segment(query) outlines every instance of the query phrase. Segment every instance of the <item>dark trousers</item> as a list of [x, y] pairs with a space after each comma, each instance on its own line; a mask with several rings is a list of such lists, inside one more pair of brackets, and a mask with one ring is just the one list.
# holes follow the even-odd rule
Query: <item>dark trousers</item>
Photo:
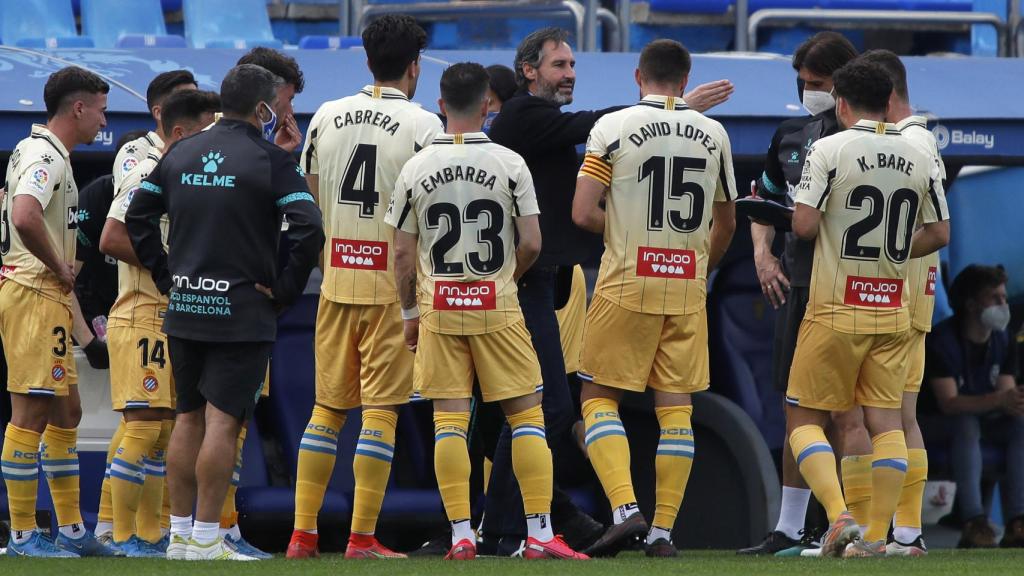
[[[520, 305], [539, 360], [543, 382], [543, 408], [547, 440], [555, 462], [560, 461], [560, 454], [578, 450], [571, 433], [571, 427], [575, 420], [574, 407], [569, 391], [560, 340], [560, 333], [555, 311], [555, 271], [551, 269], [532, 269], [521, 278], [518, 287]], [[521, 535], [527, 533], [521, 493], [513, 471], [511, 452], [512, 444], [510, 427], [506, 421], [502, 429], [495, 452], [487, 496], [483, 531], [490, 536]], [[571, 518], [580, 512], [555, 480], [552, 504], [552, 521], [557, 529], [561, 521]]]

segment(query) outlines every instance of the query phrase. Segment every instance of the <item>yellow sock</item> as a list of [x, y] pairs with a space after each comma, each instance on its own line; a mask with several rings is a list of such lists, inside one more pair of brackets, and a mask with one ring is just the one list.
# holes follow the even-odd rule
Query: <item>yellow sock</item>
[[59, 526], [66, 526], [83, 523], [80, 511], [79, 462], [77, 451], [77, 429], [66, 429], [48, 425], [42, 434], [41, 464], [48, 481], [57, 521]]
[[12, 531], [33, 531], [36, 527], [35, 511], [38, 482], [39, 452], [40, 434], [8, 424], [5, 433], [0, 466], [6, 485]]
[[344, 424], [346, 417], [321, 406], [315, 406], [300, 443], [297, 467], [295, 517], [294, 529], [306, 531], [316, 530], [318, 513], [323, 501], [326, 488], [334, 469], [339, 433]]
[[110, 441], [107, 454], [104, 479], [101, 486], [101, 496], [97, 519], [98, 523], [106, 523], [110, 524], [112, 530], [113, 514], [113, 509], [111, 499], [110, 476], [110, 465], [116, 451], [124, 435], [126, 423], [124, 419], [122, 418]]
[[595, 398], [583, 402], [582, 409], [586, 431], [585, 440], [590, 461], [601, 482], [613, 510], [636, 502], [630, 474], [630, 453], [627, 437], [618, 413], [618, 403], [611, 399]]
[[357, 442], [353, 464], [355, 486], [351, 532], [361, 534], [373, 534], [390, 474], [392, 460], [394, 455], [395, 433], [398, 416], [393, 411], [367, 408], [362, 410], [362, 428]]
[[236, 444], [235, 465], [230, 483], [222, 507], [220, 522], [220, 527], [226, 529], [230, 528], [236, 524], [238, 515], [236, 505], [236, 498], [235, 498], [240, 480], [240, 474], [242, 466], [242, 454], [245, 440], [247, 433], [247, 428], [243, 426], [240, 431]]
[[907, 461], [908, 455], [903, 430], [896, 430], [880, 434], [872, 438], [873, 451], [872, 460], [872, 495], [868, 529], [864, 534], [865, 541], [872, 542], [886, 539], [900, 496], [907, 470]]
[[519, 484], [524, 504], [525, 515], [550, 514], [553, 485], [553, 468], [551, 452], [547, 444], [542, 406], [538, 405], [507, 417], [512, 433], [512, 456], [514, 473]]
[[435, 438], [434, 465], [439, 489], [448, 518], [452, 522], [470, 519], [469, 481], [471, 469], [467, 443], [467, 433], [470, 417], [470, 412], [441, 412], [434, 410]]
[[[162, 534], [167, 534], [170, 530], [170, 500], [168, 484], [165, 477], [163, 484], [163, 492], [161, 509], [160, 524]], [[169, 422], [170, 430], [167, 432], [168, 436], [168, 445], [172, 431], [176, 420], [169, 420], [164, 423], [165, 427]]]
[[653, 526], [669, 531], [673, 529], [684, 494], [692, 466], [695, 448], [691, 419], [693, 409], [692, 405], [655, 408], [660, 428], [660, 437], [655, 459], [656, 477], [656, 506]]
[[908, 449], [908, 466], [901, 495], [897, 507], [895, 515], [895, 527], [900, 528], [913, 528], [919, 533], [921, 529], [921, 514], [923, 503], [923, 495], [927, 481], [928, 469], [927, 453], [925, 449]]
[[146, 475], [136, 516], [136, 533], [140, 538], [149, 542], [158, 542], [161, 538], [161, 519], [165, 497], [164, 492], [166, 485], [166, 452], [173, 426], [173, 420], [163, 420], [160, 424], [160, 433], [157, 439], [144, 459], [146, 470]]
[[790, 445], [801, 474], [817, 499], [825, 508], [829, 521], [834, 522], [839, 515], [847, 509], [836, 470], [836, 464], [834, 452], [829, 444], [821, 427], [814, 425], [806, 425], [796, 428], [790, 435]]
[[869, 522], [872, 487], [871, 455], [862, 456], [845, 456], [841, 461], [842, 482], [844, 493], [844, 497], [848, 510], [860, 526], [867, 526]]
[[483, 490], [485, 497], [489, 484], [489, 480], [491, 472], [493, 465], [492, 461], [488, 458], [484, 457], [482, 466], [483, 470]]
[[160, 523], [161, 533], [165, 534], [169, 533], [170, 527], [170, 500], [168, 484], [165, 477], [163, 484], [163, 492], [161, 510]]
[[126, 424], [125, 433], [116, 452], [110, 468], [110, 480], [113, 511], [113, 533], [115, 542], [125, 542], [136, 533], [136, 514], [138, 510], [146, 474], [146, 469], [144, 459], [160, 436], [161, 426], [160, 421], [131, 421]]

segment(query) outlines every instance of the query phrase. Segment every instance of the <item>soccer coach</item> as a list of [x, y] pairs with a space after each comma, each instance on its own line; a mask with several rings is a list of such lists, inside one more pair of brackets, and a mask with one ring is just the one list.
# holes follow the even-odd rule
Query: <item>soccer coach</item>
[[[125, 223], [140, 263], [150, 270], [156, 285], [170, 299], [164, 324], [177, 392], [178, 414], [168, 450], [168, 476], [172, 524], [168, 558], [249, 560], [226, 547], [218, 534], [220, 513], [234, 465], [233, 453], [241, 425], [251, 416], [260, 392], [276, 331], [277, 311], [299, 297], [324, 243], [321, 214], [308, 190], [302, 170], [290, 154], [267, 140], [273, 138], [274, 111], [280, 79], [262, 67], [246, 63], [229, 70], [221, 85], [222, 119], [208, 130], [176, 143], [134, 194]], [[290, 254], [287, 266], [276, 275], [281, 216], [287, 217]], [[170, 219], [169, 257], [161, 241], [159, 218], [166, 213]], [[195, 527], [191, 525], [193, 505], [197, 505]]]
[[[585, 143], [595, 122], [603, 115], [622, 107], [593, 111], [561, 112], [560, 107], [572, 103], [575, 80], [575, 61], [564, 30], [552, 27], [534, 31], [519, 44], [513, 66], [520, 91], [505, 103], [489, 130], [492, 140], [515, 151], [525, 159], [533, 178], [540, 210], [542, 251], [534, 266], [520, 278], [517, 295], [541, 366], [543, 385], [543, 407], [548, 440], [557, 463], [561, 450], [576, 449], [570, 429], [577, 418], [570, 398], [555, 309], [565, 304], [559, 297], [556, 277], [560, 267], [570, 270], [600, 249], [601, 237], [578, 229], [572, 222], [571, 211], [579, 165], [576, 146]], [[487, 537], [519, 536], [525, 526], [511, 464], [511, 430], [506, 424], [498, 441], [488, 492], [484, 531]], [[552, 505], [553, 522], [572, 547], [579, 549], [594, 543], [600, 535], [600, 527], [578, 510], [557, 486], [558, 466]], [[726, 100], [734, 88], [725, 80], [699, 86], [685, 97], [690, 107], [702, 112]], [[599, 556], [613, 551], [623, 537], [614, 528], [586, 553]], [[563, 287], [567, 298], [569, 285]]]

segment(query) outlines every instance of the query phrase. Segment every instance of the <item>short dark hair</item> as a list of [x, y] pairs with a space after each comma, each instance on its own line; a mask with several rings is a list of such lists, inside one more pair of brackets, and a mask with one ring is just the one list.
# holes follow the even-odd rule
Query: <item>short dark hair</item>
[[455, 64], [447, 68], [442, 75], [440, 83], [441, 96], [450, 115], [454, 113], [471, 113], [474, 107], [480, 105], [486, 97], [486, 92], [489, 86], [489, 76], [487, 70], [478, 63], [465, 62]]
[[498, 98], [503, 103], [514, 96], [518, 88], [516, 81], [515, 72], [509, 67], [499, 64], [494, 64], [486, 68], [489, 78], [489, 86], [491, 90]]
[[158, 75], [149, 83], [146, 94], [147, 108], [152, 111], [153, 108], [162, 104], [165, 99], [178, 87], [182, 85], [190, 84], [199, 85], [191, 72], [187, 70], [175, 70], [162, 73]]
[[543, 48], [549, 42], [555, 42], [557, 46], [569, 39], [569, 33], [561, 28], [553, 27], [545, 27], [530, 34], [520, 42], [516, 54], [513, 68], [515, 72], [517, 81], [520, 86], [525, 86], [530, 82], [526, 79], [523, 69], [524, 63], [538, 69], [543, 59]]
[[949, 302], [956, 315], [965, 314], [967, 301], [976, 297], [984, 290], [995, 288], [1008, 282], [1008, 276], [1005, 270], [1001, 265], [991, 266], [976, 264], [971, 264], [962, 270], [953, 281], [950, 289]]
[[392, 81], [400, 79], [410, 65], [418, 58], [420, 53], [427, 45], [427, 34], [412, 16], [397, 14], [388, 14], [372, 21], [362, 33], [362, 42], [367, 55], [368, 66], [375, 79], [379, 81]]
[[855, 109], [872, 113], [885, 113], [893, 87], [890, 77], [884, 68], [872, 62], [858, 60], [854, 60], [837, 70], [832, 76], [833, 85], [837, 97], [842, 97]]
[[802, 68], [806, 68], [811, 72], [819, 76], [830, 77], [840, 68], [858, 56], [857, 50], [849, 40], [840, 33], [829, 31], [823, 31], [814, 35], [798, 47], [793, 56], [792, 63], [793, 68], [798, 71]]
[[206, 91], [180, 91], [172, 94], [164, 101], [161, 118], [164, 135], [169, 136], [175, 125], [184, 122], [194, 123], [199, 121], [201, 116], [207, 113], [215, 113], [221, 110], [220, 97], [216, 92]]
[[893, 84], [893, 89], [897, 96], [905, 101], [909, 100], [906, 69], [900, 58], [894, 52], [884, 49], [875, 49], [864, 53], [859, 58], [865, 61], [872, 62], [878, 65], [888, 73]]
[[689, 73], [691, 69], [691, 59], [689, 51], [678, 41], [667, 39], [658, 39], [647, 44], [642, 50], [639, 60], [639, 67], [641, 76], [650, 82], [659, 84], [664, 83], [676, 83], [682, 81]]
[[282, 79], [284, 83], [292, 85], [297, 93], [301, 93], [304, 88], [304, 76], [297, 62], [294, 58], [276, 50], [265, 47], [256, 47], [241, 57], [237, 63], [238, 65], [247, 64], [254, 64], [262, 67]]
[[276, 88], [283, 83], [282, 79], [260, 66], [252, 64], [241, 64], [228, 71], [222, 82], [220, 91], [221, 107], [225, 114], [241, 117], [247, 117], [254, 113], [259, 102], [273, 103], [276, 96]]
[[51, 119], [60, 112], [63, 107], [71, 102], [74, 97], [82, 93], [93, 94], [108, 94], [110, 88], [108, 83], [95, 73], [76, 66], [68, 66], [50, 75], [44, 87], [44, 101], [47, 113], [47, 120]]
[[128, 143], [144, 136], [148, 133], [148, 130], [132, 130], [122, 134], [116, 143], [115, 150], [119, 151]]

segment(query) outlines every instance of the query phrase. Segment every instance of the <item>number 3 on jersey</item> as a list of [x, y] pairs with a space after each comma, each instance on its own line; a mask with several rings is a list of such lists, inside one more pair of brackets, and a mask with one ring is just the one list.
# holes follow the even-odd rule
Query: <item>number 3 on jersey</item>
[[373, 218], [376, 207], [379, 203], [379, 194], [375, 188], [375, 183], [377, 159], [377, 146], [369, 144], [359, 144], [353, 152], [341, 182], [339, 190], [338, 203], [343, 204], [352, 204], [360, 206], [360, 218]]

